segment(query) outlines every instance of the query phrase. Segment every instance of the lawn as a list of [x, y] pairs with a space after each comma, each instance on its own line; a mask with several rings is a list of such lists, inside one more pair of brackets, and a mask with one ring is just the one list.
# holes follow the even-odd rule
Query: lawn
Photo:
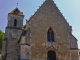
[[0, 56], [1, 58], [1, 53]]

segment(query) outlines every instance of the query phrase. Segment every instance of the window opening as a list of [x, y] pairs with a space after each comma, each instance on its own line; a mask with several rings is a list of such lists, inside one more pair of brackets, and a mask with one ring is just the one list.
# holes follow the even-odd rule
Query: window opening
[[14, 22], [14, 26], [17, 26], [17, 20], [15, 18]]
[[47, 33], [47, 40], [50, 41], [54, 42], [54, 33], [51, 27], [50, 27]]

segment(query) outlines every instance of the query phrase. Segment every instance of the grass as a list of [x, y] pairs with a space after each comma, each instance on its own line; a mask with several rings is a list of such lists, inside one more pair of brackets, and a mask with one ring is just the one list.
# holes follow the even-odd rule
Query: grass
[[1, 53], [0, 56], [1, 58]]

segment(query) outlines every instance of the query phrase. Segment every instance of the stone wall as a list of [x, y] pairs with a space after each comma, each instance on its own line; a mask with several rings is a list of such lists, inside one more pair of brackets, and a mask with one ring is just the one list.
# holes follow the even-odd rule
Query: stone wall
[[25, 17], [13, 15], [9, 15], [8, 18], [9, 18], [8, 21], [7, 27], [14, 27], [14, 21], [16, 18], [17, 22], [17, 26], [15, 27], [22, 28], [23, 26], [23, 18]]
[[21, 45], [21, 59], [30, 59], [30, 46], [26, 45]]
[[24, 31], [23, 36], [22, 36], [20, 44], [22, 45], [20, 45], [21, 47], [21, 58], [22, 60], [25, 59], [30, 59], [30, 28], [28, 28], [28, 29]]
[[[23, 60], [27, 59], [34, 60], [47, 60], [48, 54], [47, 55], [48, 51], [54, 51], [56, 54], [56, 60], [79, 60], [78, 57], [78, 51], [76, 50], [70, 50], [70, 48], [78, 48], [77, 45], [77, 41], [72, 35], [71, 30], [72, 32], [71, 26], [69, 26], [69, 25], [61, 13], [58, 9], [55, 3], [51, 0], [45, 0], [47, 1], [42, 4], [42, 5], [32, 17], [26, 24], [26, 28], [24, 32], [26, 34], [22, 36], [22, 39], [21, 37], [22, 33], [22, 30], [21, 29], [23, 25], [23, 17], [14, 15], [10, 15], [8, 21], [8, 25], [6, 29], [5, 36], [6, 39], [7, 37], [7, 44], [8, 42], [6, 49], [7, 51], [6, 60], [19, 60], [21, 54], [21, 59]], [[47, 32], [50, 27], [51, 27], [54, 33], [54, 42], [48, 42], [47, 39]], [[14, 29], [14, 20], [17, 19], [18, 23], [16, 27]], [[30, 30], [26, 31], [29, 26]], [[20, 44], [20, 37], [21, 39], [21, 45]], [[13, 28], [10, 28], [11, 27]]]
[[79, 60], [79, 51], [77, 50], [71, 50], [71, 54], [72, 60]]
[[73, 49], [78, 48], [77, 39], [72, 35], [70, 38], [70, 48], [75, 48]]
[[[31, 32], [30, 34], [31, 48], [30, 58], [33, 59], [40, 59], [44, 60], [47, 59], [47, 52], [51, 50], [56, 52], [56, 60], [60, 59], [63, 60], [67, 60], [65, 59], [71, 60], [72, 56], [71, 58], [70, 52], [71, 54], [70, 49], [70, 38], [68, 37], [73, 37], [73, 36], [68, 34], [71, 32], [71, 28], [68, 23], [67, 23], [65, 19], [60, 12], [54, 3], [54, 2], [47, 0], [46, 1], [45, 3], [44, 1], [44, 3], [40, 8], [33, 16], [33, 18], [29, 21]], [[50, 27], [53, 29], [54, 33], [54, 38], [55, 42], [51, 43], [53, 42], [48, 42], [47, 39], [47, 32]], [[78, 46], [76, 44], [72, 44], [76, 47]], [[76, 58], [78, 58], [77, 55]]]
[[[7, 51], [6, 51], [6, 60], [14, 60], [14, 59], [19, 59], [20, 56], [20, 49], [19, 49], [20, 48], [20, 43], [19, 43], [20, 37], [21, 37], [22, 31], [21, 29], [14, 29], [13, 28], [11, 29], [11, 28], [6, 28], [6, 32], [5, 32], [5, 38], [7, 38], [7, 45], [6, 45], [7, 47], [6, 48]], [[4, 53], [4, 50], [3, 50]], [[5, 48], [3, 47], [3, 48]], [[4, 54], [2, 53], [2, 54]], [[4, 55], [3, 56], [4, 56]]]

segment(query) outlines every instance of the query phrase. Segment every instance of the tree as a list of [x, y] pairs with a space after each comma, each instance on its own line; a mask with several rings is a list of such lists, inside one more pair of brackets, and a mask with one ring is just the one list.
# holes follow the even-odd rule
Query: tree
[[3, 40], [5, 37], [5, 33], [0, 30], [0, 53], [1, 55], [2, 45]]

